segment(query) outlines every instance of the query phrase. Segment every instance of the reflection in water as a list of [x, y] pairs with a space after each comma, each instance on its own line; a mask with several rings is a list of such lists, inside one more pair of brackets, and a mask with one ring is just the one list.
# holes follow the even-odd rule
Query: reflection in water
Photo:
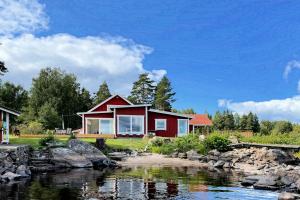
[[153, 167], [151, 168], [139, 167], [133, 168], [123, 168], [112, 171], [108, 169], [103, 170], [81, 169], [57, 173], [37, 175], [30, 181], [8, 185], [0, 185], [1, 192], [0, 199], [23, 199], [56, 200], [89, 199], [89, 198], [106, 199], [206, 199], [277, 199], [277, 193], [272, 192], [241, 188], [234, 186], [236, 180], [234, 176], [230, 176], [225, 173], [211, 173], [195, 168], [165, 168]]

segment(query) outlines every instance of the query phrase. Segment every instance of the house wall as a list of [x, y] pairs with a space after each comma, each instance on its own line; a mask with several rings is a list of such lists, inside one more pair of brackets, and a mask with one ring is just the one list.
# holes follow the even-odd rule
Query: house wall
[[[148, 112], [148, 132], [154, 132], [157, 136], [164, 137], [177, 137], [178, 129], [178, 119], [186, 119], [186, 118], [164, 114], [152, 112]], [[166, 130], [155, 130], [155, 119], [166, 119], [167, 123], [167, 125]]]
[[84, 129], [83, 133], [86, 133], [86, 118], [113, 118], [113, 113], [96, 113], [98, 114], [94, 113], [96, 114], [86, 114], [84, 115], [84, 119], [83, 123], [84, 122], [82, 126], [83, 126], [83, 131]]
[[[117, 115], [143, 115], [144, 117], [144, 134], [146, 134], [146, 108], [144, 107], [132, 107], [130, 108], [119, 108], [115, 109], [115, 122], [116, 120], [115, 126], [115, 130], [118, 131]], [[134, 135], [122, 134], [118, 134], [118, 132], [117, 133], [117, 137], [142, 137], [145, 135]]]
[[130, 105], [129, 103], [122, 98], [118, 96], [115, 97], [106, 102], [100, 106], [94, 109], [93, 111], [107, 111], [107, 106], [110, 105]]

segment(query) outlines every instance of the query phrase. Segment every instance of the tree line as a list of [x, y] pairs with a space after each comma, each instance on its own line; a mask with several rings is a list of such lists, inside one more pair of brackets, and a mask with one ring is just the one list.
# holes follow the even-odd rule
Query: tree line
[[[100, 85], [98, 91], [93, 95], [85, 88], [81, 86], [74, 74], [67, 73], [57, 68], [45, 68], [40, 71], [37, 77], [32, 79], [32, 85], [29, 91], [25, 90], [22, 86], [7, 82], [0, 84], [0, 104], [22, 112], [19, 122], [21, 123], [28, 124], [31, 122], [38, 122], [42, 124], [45, 129], [53, 129], [58, 127], [62, 127], [62, 120], [66, 127], [75, 128], [81, 127], [81, 118], [75, 114], [78, 112], [86, 111], [97, 104], [112, 96], [107, 82], [105, 81]], [[130, 95], [127, 97], [133, 104], [151, 104], [155, 108], [163, 110], [171, 111], [175, 93], [172, 88], [169, 80], [165, 75], [157, 84], [152, 80], [150, 79], [148, 73], [144, 73], [139, 75], [138, 81], [134, 82]]]

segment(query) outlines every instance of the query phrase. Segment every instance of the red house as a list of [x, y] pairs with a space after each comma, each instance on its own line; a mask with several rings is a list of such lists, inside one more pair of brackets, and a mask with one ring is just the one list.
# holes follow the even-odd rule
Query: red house
[[133, 104], [125, 98], [118, 95], [115, 95], [107, 99], [88, 111], [76, 113], [82, 117], [82, 130], [81, 134], [108, 134], [117, 137], [142, 137], [148, 133], [155, 133], [156, 136], [167, 137], [175, 137], [184, 135], [189, 132], [189, 121], [192, 117], [187, 115], [163, 111], [152, 109], [150, 104], [136, 105]]

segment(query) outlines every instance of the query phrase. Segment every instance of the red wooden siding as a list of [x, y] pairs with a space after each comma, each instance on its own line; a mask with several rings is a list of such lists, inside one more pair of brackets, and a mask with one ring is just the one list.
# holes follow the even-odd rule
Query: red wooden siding
[[113, 113], [96, 113], [94, 114], [85, 114], [84, 117], [83, 132], [84, 133], [86, 133], [86, 118], [113, 118]]
[[[187, 119], [182, 117], [164, 114], [152, 112], [148, 112], [148, 132], [154, 132], [157, 136], [164, 137], [176, 137], [178, 132], [178, 119]], [[166, 130], [155, 130], [155, 119], [166, 119], [166, 121], [167, 125]]]
[[[117, 108], [115, 113], [116, 113], [115, 119], [116, 123], [115, 124], [115, 128], [116, 132], [118, 131], [118, 127], [117, 118], [118, 115], [143, 115], [144, 117], [144, 134], [146, 134], [146, 118], [145, 114], [146, 112], [146, 108], [144, 107], [132, 107], [128, 108]], [[117, 132], [117, 137], [143, 137], [143, 135], [134, 135], [118, 134]]]
[[93, 112], [98, 111], [107, 111], [107, 106], [110, 105], [130, 105], [129, 103], [119, 96], [115, 96], [115, 97], [106, 102], [93, 110]]

